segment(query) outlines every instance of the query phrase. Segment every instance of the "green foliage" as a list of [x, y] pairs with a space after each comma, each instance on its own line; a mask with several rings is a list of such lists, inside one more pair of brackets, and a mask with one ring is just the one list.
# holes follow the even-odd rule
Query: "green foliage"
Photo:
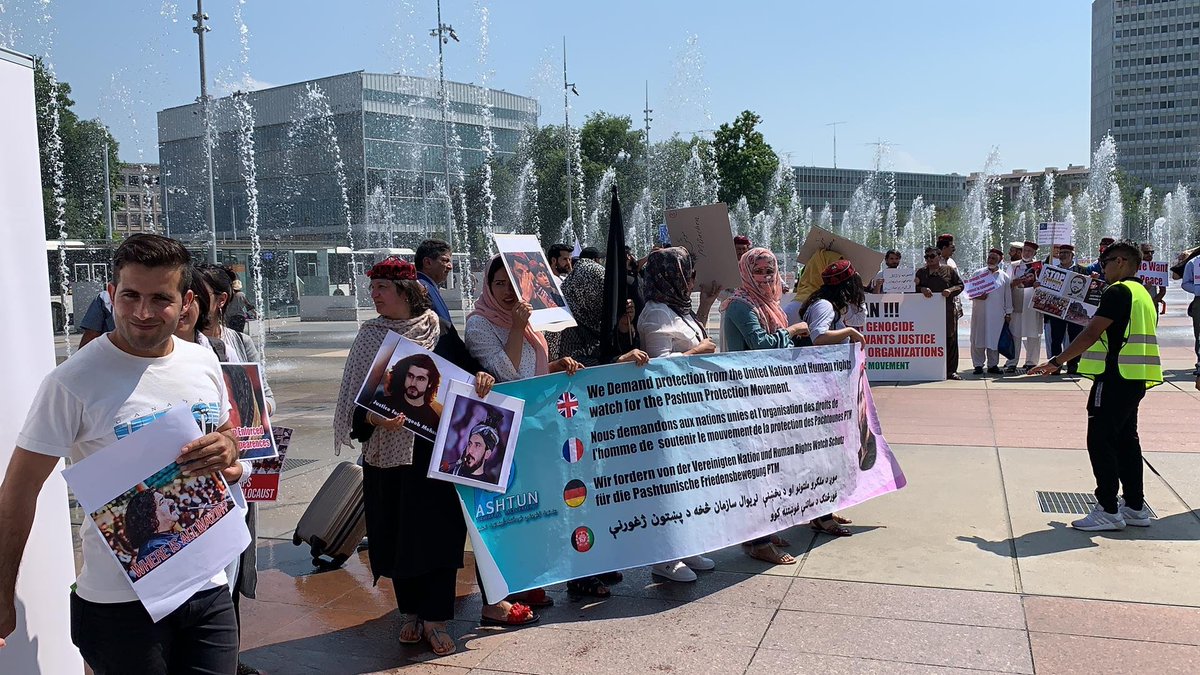
[[589, 116], [579, 131], [581, 154], [583, 158], [585, 193], [588, 199], [592, 197], [602, 176], [609, 166], [615, 168], [617, 186], [624, 203], [628, 204], [635, 196], [640, 194], [645, 184], [645, 139], [643, 130], [633, 130], [631, 117], [625, 116], [614, 116], [601, 111]]
[[56, 239], [60, 236], [56, 226], [57, 208], [54, 197], [55, 169], [53, 146], [53, 101], [57, 106], [59, 137], [61, 141], [61, 165], [63, 181], [63, 206], [68, 238], [96, 239], [106, 236], [104, 214], [103, 152], [105, 141], [109, 143], [109, 182], [114, 191], [119, 184], [121, 163], [118, 158], [118, 144], [104, 126], [97, 120], [80, 120], [74, 111], [70, 85], [63, 82], [53, 83], [42, 61], [38, 59], [35, 64], [34, 82], [46, 235], [46, 239]]
[[716, 131], [713, 144], [720, 181], [719, 199], [728, 204], [735, 204], [742, 196], [746, 198], [752, 212], [758, 212], [764, 208], [769, 183], [778, 165], [778, 157], [756, 127], [762, 120], [758, 115], [748, 110], [742, 112], [734, 122], [723, 124]]

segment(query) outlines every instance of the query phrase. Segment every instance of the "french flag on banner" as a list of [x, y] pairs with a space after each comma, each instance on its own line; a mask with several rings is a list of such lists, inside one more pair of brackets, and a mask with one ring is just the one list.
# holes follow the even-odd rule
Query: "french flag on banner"
[[571, 438], [564, 443], [563, 448], [563, 456], [566, 461], [570, 463], [575, 463], [582, 460], [584, 453], [584, 444], [579, 438]]

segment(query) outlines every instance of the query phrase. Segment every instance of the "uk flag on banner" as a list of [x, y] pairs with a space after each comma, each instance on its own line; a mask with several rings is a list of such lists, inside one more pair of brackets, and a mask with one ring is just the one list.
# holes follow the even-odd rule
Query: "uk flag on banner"
[[573, 417], [578, 410], [579, 404], [577, 398], [573, 394], [566, 392], [561, 395], [558, 400], [557, 407], [558, 413], [565, 418], [569, 419]]

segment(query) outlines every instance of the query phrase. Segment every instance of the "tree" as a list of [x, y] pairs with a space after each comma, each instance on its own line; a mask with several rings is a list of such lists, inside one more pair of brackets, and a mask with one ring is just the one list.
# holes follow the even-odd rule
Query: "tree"
[[762, 120], [758, 115], [748, 110], [742, 112], [733, 123], [722, 124], [716, 131], [713, 144], [718, 172], [720, 177], [719, 199], [728, 204], [736, 203], [741, 197], [745, 196], [753, 213], [764, 209], [769, 183], [778, 166], [778, 157], [756, 127]]
[[590, 114], [580, 130], [580, 147], [583, 160], [585, 191], [590, 199], [606, 169], [612, 167], [616, 172], [618, 189], [625, 201], [640, 193], [645, 184], [645, 138], [642, 130], [632, 130], [632, 119], [627, 116], [616, 116], [603, 112]]
[[35, 94], [46, 238], [57, 239], [60, 235], [56, 223], [58, 209], [55, 200], [56, 164], [54, 160], [53, 139], [54, 126], [53, 113], [56, 107], [58, 116], [58, 137], [61, 141], [61, 165], [66, 231], [69, 238], [97, 239], [105, 236], [103, 165], [104, 143], [108, 141], [109, 169], [108, 180], [113, 191], [119, 186], [121, 165], [116, 140], [98, 120], [80, 120], [72, 108], [75, 102], [70, 98], [70, 84], [53, 81], [40, 58], [35, 61]]

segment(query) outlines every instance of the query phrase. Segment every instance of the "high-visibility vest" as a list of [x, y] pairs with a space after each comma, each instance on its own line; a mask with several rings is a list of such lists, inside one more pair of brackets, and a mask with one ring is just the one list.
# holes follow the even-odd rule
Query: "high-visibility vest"
[[[1147, 389], [1162, 384], [1163, 377], [1156, 334], [1157, 314], [1155, 303], [1143, 285], [1135, 281], [1119, 281], [1113, 285], [1122, 285], [1129, 289], [1132, 298], [1130, 320], [1126, 328], [1117, 357], [1118, 372], [1123, 379], [1144, 382]], [[1081, 355], [1079, 374], [1092, 379], [1104, 372], [1110, 347], [1106, 332]]]

